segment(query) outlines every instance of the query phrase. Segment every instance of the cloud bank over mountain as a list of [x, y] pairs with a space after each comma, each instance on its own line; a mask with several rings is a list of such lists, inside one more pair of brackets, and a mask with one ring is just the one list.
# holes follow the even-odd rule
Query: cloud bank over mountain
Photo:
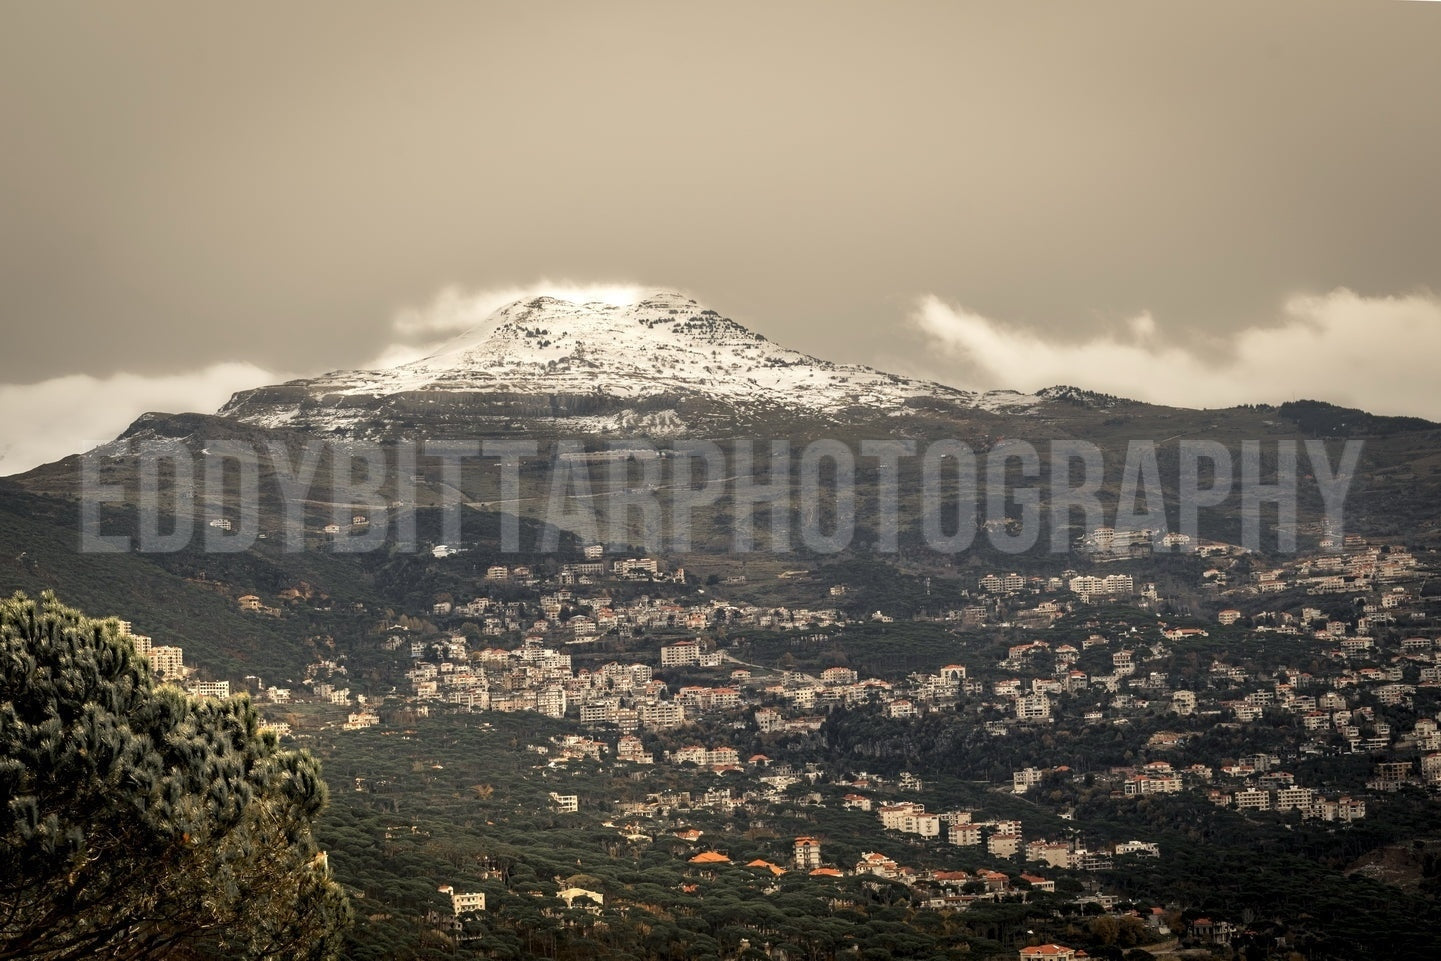
[[1074, 339], [1044, 335], [930, 296], [922, 297], [911, 316], [911, 327], [924, 338], [935, 355], [952, 363], [945, 374], [931, 369], [930, 377], [973, 389], [1005, 387], [1027, 390], [1063, 383], [1149, 402], [1189, 407], [1222, 407], [1243, 403], [1312, 398], [1380, 413], [1441, 418], [1441, 392], [1418, 390], [1436, 376], [1436, 357], [1441, 356], [1441, 298], [1429, 292], [1371, 298], [1341, 287], [1324, 295], [1294, 295], [1282, 305], [1275, 325], [1244, 328], [1215, 345], [1218, 352], [1169, 340], [1151, 313], [1140, 313], [1119, 329]]
[[272, 383], [283, 377], [248, 363], [221, 363], [191, 372], [162, 376], [147, 376], [121, 372], [105, 377], [72, 374], [25, 385], [0, 385], [0, 421], [7, 425], [0, 446], [0, 476], [14, 474], [112, 440], [141, 414], [150, 411], [213, 411], [234, 392], [261, 383]]

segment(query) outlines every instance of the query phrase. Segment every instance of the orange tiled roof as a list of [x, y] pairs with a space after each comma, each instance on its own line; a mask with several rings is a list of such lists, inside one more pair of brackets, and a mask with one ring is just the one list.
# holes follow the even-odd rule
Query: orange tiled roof
[[696, 855], [689, 859], [690, 863], [712, 864], [725, 863], [730, 863], [730, 859], [724, 855], [714, 851], [707, 851]]

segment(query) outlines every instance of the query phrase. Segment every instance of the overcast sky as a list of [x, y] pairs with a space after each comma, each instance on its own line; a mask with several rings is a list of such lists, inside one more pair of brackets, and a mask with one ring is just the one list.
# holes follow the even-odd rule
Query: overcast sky
[[231, 392], [263, 381], [397, 359], [442, 331], [448, 304], [557, 283], [674, 286], [786, 346], [971, 387], [1035, 388], [1061, 382], [1193, 407], [1311, 395], [1389, 413], [1441, 414], [1433, 369], [1441, 341], [1441, 3], [1086, 2], [685, 4], [32, 2], [0, 1], [0, 318], [0, 475], [107, 440], [144, 409], [215, 409]]

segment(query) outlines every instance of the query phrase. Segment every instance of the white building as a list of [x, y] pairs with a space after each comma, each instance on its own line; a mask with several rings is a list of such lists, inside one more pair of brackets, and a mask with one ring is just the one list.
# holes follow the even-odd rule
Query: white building
[[661, 646], [661, 660], [662, 666], [683, 666], [699, 664], [701, 653], [699, 642], [695, 640], [684, 640], [671, 645]]
[[455, 917], [459, 917], [463, 914], [481, 911], [485, 911], [485, 894], [481, 892], [471, 893], [456, 893], [452, 887], [447, 886], [440, 889], [441, 893], [450, 894]]
[[195, 697], [205, 697], [226, 698], [230, 697], [230, 683], [226, 681], [195, 681], [186, 686], [187, 691]]
[[1040, 783], [1046, 774], [1045, 770], [1029, 767], [1024, 769], [1013, 772], [1013, 793], [1018, 794], [1023, 794], [1030, 788]]

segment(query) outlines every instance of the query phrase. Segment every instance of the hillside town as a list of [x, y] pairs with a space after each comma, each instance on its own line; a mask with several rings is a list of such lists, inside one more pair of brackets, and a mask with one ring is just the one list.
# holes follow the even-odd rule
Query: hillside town
[[[1441, 793], [1441, 622], [1426, 589], [1435, 567], [1405, 550], [1350, 539], [1272, 569], [1225, 545], [1204, 546], [1193, 594], [1202, 604], [1181, 612], [1153, 582], [1135, 583], [1131, 574], [981, 572], [952, 604], [903, 618], [884, 610], [846, 611], [850, 583], [820, 584], [833, 607], [745, 603], [747, 578], [732, 576], [698, 591], [684, 569], [650, 556], [608, 560], [599, 546], [547, 573], [519, 565], [489, 565], [468, 595], [445, 592], [423, 609], [308, 664], [303, 678], [278, 686], [253, 676], [205, 681], [181, 663], [181, 652], [125, 630], [157, 674], [204, 698], [247, 689], [282, 737], [394, 735], [425, 717], [535, 713], [566, 728], [525, 745], [534, 772], [553, 779], [579, 764], [638, 785], [628, 798], [549, 791], [551, 812], [596, 822], [630, 843], [664, 837], [684, 843], [676, 858], [687, 872], [883, 879], [904, 886], [923, 908], [946, 911], [1067, 890], [1072, 902], [1131, 918], [1157, 938], [1224, 945], [1243, 929], [1243, 919], [1181, 918], [1185, 903], [1133, 904], [1098, 881], [1121, 865], [1165, 861], [1175, 853], [1153, 836], [1121, 837], [1088, 823], [1081, 810], [1097, 796], [1125, 803], [1184, 797], [1244, 817], [1341, 829], [1362, 822], [1400, 792]], [[867, 774], [820, 748], [842, 717], [889, 732], [941, 722], [962, 726], [992, 745], [977, 804], [929, 806], [931, 771]], [[723, 826], [731, 819], [828, 809], [856, 819], [854, 836], [795, 835], [784, 855], [735, 861]], [[947, 658], [928, 669], [876, 672], [856, 668], [844, 640], [909, 625], [946, 641]], [[1130, 737], [1129, 764], [1098, 763], [1087, 752], [1027, 751], [1037, 742], [1114, 736]], [[1362, 780], [1328, 778], [1328, 759], [1355, 759]], [[251, 594], [235, 601], [255, 617], [280, 616], [275, 605]], [[1217, 732], [1252, 750], [1216, 753]], [[1020, 957], [1079, 957], [1029, 946]], [[815, 580], [816, 571], [777, 573], [778, 580]], [[463, 912], [483, 911], [483, 896]]]

